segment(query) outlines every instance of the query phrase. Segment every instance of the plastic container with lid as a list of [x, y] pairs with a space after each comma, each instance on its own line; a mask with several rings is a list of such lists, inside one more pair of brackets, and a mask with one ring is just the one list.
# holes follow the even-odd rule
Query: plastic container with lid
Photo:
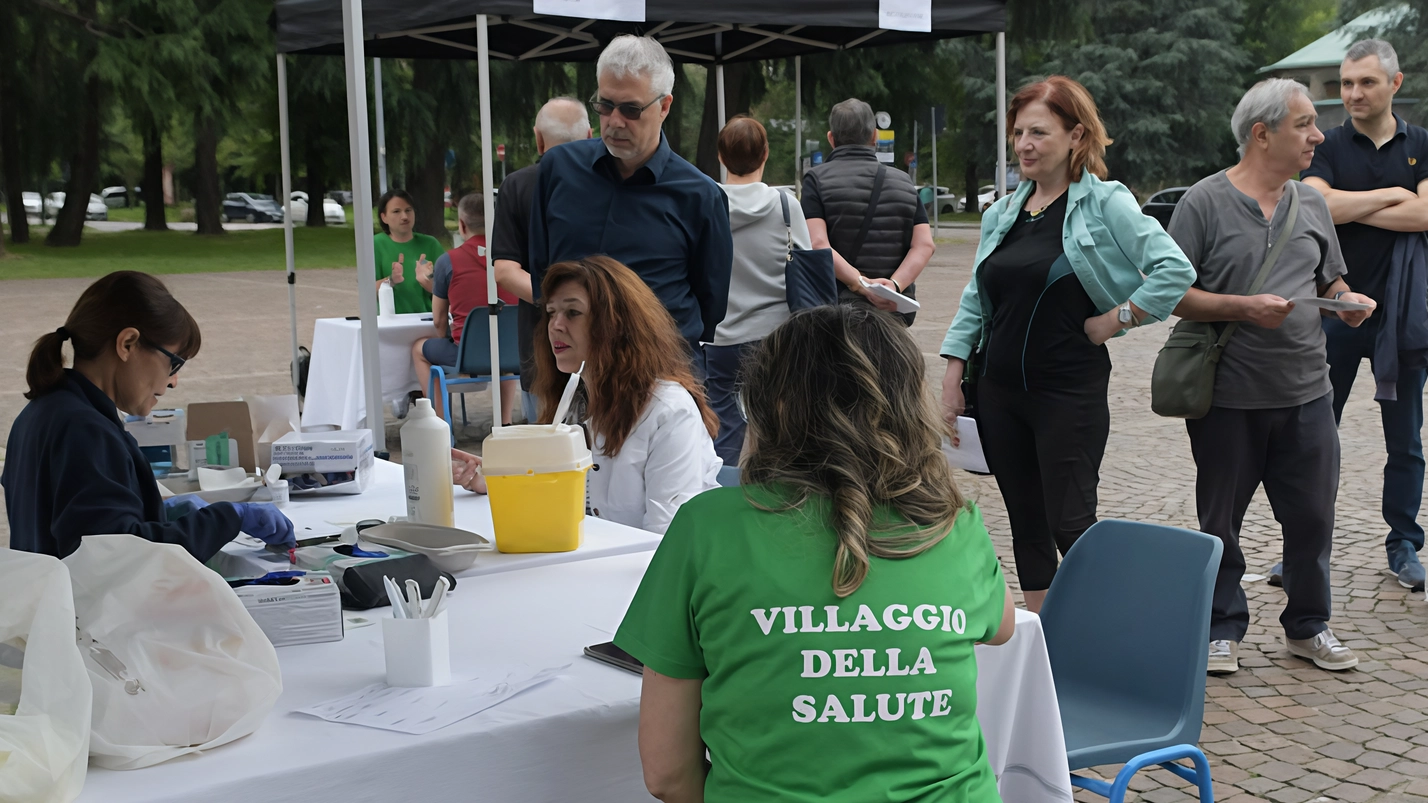
[[497, 550], [504, 553], [563, 552], [576, 550], [581, 545], [585, 515], [586, 473], [592, 464], [592, 457], [581, 427], [561, 424], [504, 426], [493, 431], [483, 443], [482, 468], [489, 494]]

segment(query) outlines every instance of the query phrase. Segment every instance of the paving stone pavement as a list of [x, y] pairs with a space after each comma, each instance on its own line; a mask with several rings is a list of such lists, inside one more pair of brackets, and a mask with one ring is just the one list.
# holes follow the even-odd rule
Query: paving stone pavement
[[[1287, 654], [1277, 622], [1284, 594], [1261, 581], [1246, 582], [1252, 619], [1237, 675], [1209, 679], [1202, 745], [1211, 758], [1217, 800], [1226, 803], [1266, 800], [1278, 803], [1337, 800], [1353, 803], [1428, 803], [1428, 604], [1386, 576], [1382, 539], [1387, 530], [1378, 511], [1384, 449], [1369, 378], [1363, 375], [1346, 410], [1340, 434], [1343, 454], [1333, 566], [1334, 630], [1362, 659], [1358, 669], [1334, 675]], [[1100, 515], [1196, 528], [1193, 498], [1194, 468], [1183, 423], [1156, 417], [1149, 409], [1149, 370], [1169, 327], [1159, 324], [1112, 341], [1111, 432], [1100, 484]], [[179, 404], [236, 398], [244, 394], [285, 392], [288, 365], [287, 290], [280, 272], [167, 276], [163, 278], [198, 319], [205, 335], [202, 353], [183, 374], [180, 387], [165, 400]], [[0, 298], [0, 333], [13, 347], [0, 353], [0, 433], [5, 434], [23, 404], [24, 366], [33, 339], [58, 326], [89, 279], [5, 281]], [[918, 286], [923, 309], [911, 330], [926, 356], [934, 394], [945, 371], [937, 351], [971, 271], [977, 232], [958, 229], [939, 242], [938, 252]], [[301, 271], [298, 284], [301, 339], [309, 343], [314, 317], [356, 314], [353, 270]], [[1279, 530], [1261, 492], [1246, 515], [1243, 537], [1250, 572], [1263, 575], [1279, 555]], [[960, 474], [963, 492], [979, 501], [1011, 582], [1016, 582], [1005, 509], [992, 479]], [[1159, 803], [1192, 800], [1188, 787], [1162, 769], [1141, 773], [1132, 784], [1133, 799]], [[486, 394], [473, 394], [468, 402], [472, 423], [458, 432], [463, 446], [477, 446], [491, 423]], [[1095, 649], [1097, 633], [1088, 625], [1087, 649]], [[0, 547], [8, 544], [8, 530], [0, 521]]]

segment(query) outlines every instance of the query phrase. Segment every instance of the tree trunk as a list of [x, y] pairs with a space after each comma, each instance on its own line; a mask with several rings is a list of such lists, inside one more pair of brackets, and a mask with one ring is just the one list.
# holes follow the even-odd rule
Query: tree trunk
[[[717, 140], [720, 128], [718, 117], [718, 84], [715, 66], [709, 66], [704, 107], [697, 149], [696, 166], [716, 181], [720, 180], [720, 166], [717, 153]], [[739, 62], [725, 65], [724, 69], [726, 101], [725, 105], [727, 118], [748, 111], [747, 95], [744, 91], [747, 63]]]
[[307, 227], [317, 227], [326, 226], [323, 203], [327, 190], [327, 178], [323, 151], [313, 135], [306, 138], [304, 157], [306, 170], [305, 187], [308, 197], [308, 206], [306, 223]]
[[222, 202], [216, 152], [219, 138], [216, 121], [198, 112], [195, 117], [194, 182], [194, 208], [198, 234], [225, 234], [220, 217]]
[[965, 211], [971, 213], [981, 212], [978, 200], [977, 166], [974, 160], [970, 158], [965, 163], [964, 181], [965, 185]]
[[[21, 113], [17, 94], [14, 87], [15, 74], [2, 68], [6, 60], [0, 60], [0, 171], [3, 175], [3, 190], [6, 200], [12, 243], [24, 244], [29, 242], [28, 220], [23, 207], [23, 160], [20, 152], [19, 131]], [[0, 52], [13, 52], [15, 45], [15, 7], [11, 4], [6, 4], [0, 12]]]
[[151, 231], [167, 231], [166, 216], [163, 189], [163, 170], [162, 135], [157, 122], [151, 120], [148, 124], [143, 126], [144, 163], [142, 185], [142, 202], [145, 207], [145, 218], [144, 229]]
[[[429, 145], [419, 161], [410, 167], [408, 189], [413, 198], [416, 217], [415, 231], [433, 236], [444, 244], [450, 243], [451, 239], [445, 227], [444, 193], [445, 189], [445, 148], [438, 143]], [[429, 255], [429, 259], [435, 260], [434, 256]]]
[[100, 86], [98, 76], [91, 76], [86, 82], [84, 97], [84, 112], [79, 145], [70, 161], [70, 179], [66, 187], [65, 203], [45, 241], [46, 246], [75, 247], [81, 243], [90, 196], [97, 188], [99, 149]]

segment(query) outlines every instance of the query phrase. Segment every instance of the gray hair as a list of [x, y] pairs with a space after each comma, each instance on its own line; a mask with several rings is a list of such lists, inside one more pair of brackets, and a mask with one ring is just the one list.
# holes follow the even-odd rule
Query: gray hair
[[[548, 101], [539, 111], [535, 121], [535, 127], [541, 134], [547, 147], [585, 139], [589, 136], [591, 126], [585, 104], [570, 96], [559, 96]], [[568, 104], [570, 108], [561, 108]]]
[[460, 220], [466, 224], [468, 230], [475, 232], [485, 228], [484, 195], [480, 192], [472, 192], [460, 198], [458, 204], [458, 213]]
[[867, 145], [871, 142], [875, 132], [874, 114], [870, 104], [855, 98], [850, 98], [832, 106], [829, 117], [829, 130], [832, 135], [834, 147], [849, 145]]
[[597, 62], [597, 75], [609, 74], [618, 79], [630, 74], [640, 74], [649, 76], [652, 89], [659, 97], [671, 95], [675, 79], [672, 61], [662, 45], [651, 37], [624, 34], [614, 38], [601, 54]]
[[1237, 143], [1239, 154], [1243, 157], [1255, 123], [1264, 123], [1269, 130], [1274, 131], [1289, 114], [1289, 104], [1295, 92], [1311, 100], [1307, 88], [1297, 81], [1283, 78], [1272, 78], [1258, 82], [1246, 92], [1237, 105], [1231, 119], [1231, 128]]
[[1399, 71], [1399, 61], [1395, 50], [1391, 44], [1384, 40], [1371, 38], [1357, 41], [1348, 49], [1344, 61], [1356, 61], [1376, 55], [1390, 82]]

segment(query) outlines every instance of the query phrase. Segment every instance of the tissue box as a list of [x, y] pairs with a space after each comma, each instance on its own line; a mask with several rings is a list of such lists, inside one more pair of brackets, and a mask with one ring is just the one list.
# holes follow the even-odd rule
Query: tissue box
[[298, 578], [291, 585], [246, 585], [235, 588], [235, 593], [258, 625], [275, 647], [343, 640], [344, 631], [339, 588], [330, 575], [324, 572], [314, 572]]
[[371, 430], [340, 430], [325, 432], [289, 432], [272, 443], [272, 462], [282, 466], [284, 476], [314, 473], [320, 474], [345, 473], [369, 469], [375, 464]]

